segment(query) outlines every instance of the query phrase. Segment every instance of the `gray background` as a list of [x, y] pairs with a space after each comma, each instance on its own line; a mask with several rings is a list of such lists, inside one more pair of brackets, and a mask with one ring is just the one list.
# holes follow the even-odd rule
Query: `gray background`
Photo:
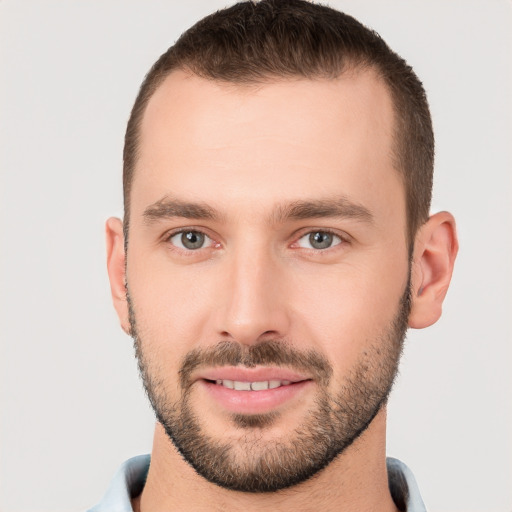
[[[105, 267], [103, 225], [109, 214], [121, 215], [121, 153], [125, 124], [140, 81], [152, 62], [191, 24], [226, 1], [30, 1], [0, 0], [1, 115], [0, 270], [1, 381], [0, 394], [0, 511], [5, 512], [80, 511], [99, 500], [117, 466], [128, 457], [151, 450], [153, 418], [139, 383], [130, 339], [121, 332], [111, 304]], [[442, 320], [430, 329], [411, 332], [389, 413], [388, 453], [405, 461], [414, 470], [426, 503], [432, 512], [512, 511], [512, 345], [511, 320], [512, 258], [511, 177], [512, 3], [508, 1], [346, 1], [330, 2], [374, 28], [415, 67], [429, 94], [437, 138], [437, 155], [434, 210], [449, 209], [457, 216], [461, 250]]]

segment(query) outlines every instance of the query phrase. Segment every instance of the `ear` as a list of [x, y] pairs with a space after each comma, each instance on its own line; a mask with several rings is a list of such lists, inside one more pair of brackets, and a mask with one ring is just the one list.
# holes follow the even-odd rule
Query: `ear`
[[452, 275], [454, 263], [458, 250], [455, 221], [452, 215], [447, 212], [440, 212], [430, 217], [428, 221], [422, 226], [416, 235], [412, 267], [412, 306], [409, 318], [409, 326], [413, 328], [423, 328], [434, 324], [440, 317], [442, 313], [442, 304], [447, 292]]
[[106, 226], [107, 265], [113, 303], [119, 318], [122, 329], [128, 334], [130, 333], [128, 306], [126, 294], [125, 257], [123, 227], [121, 219], [112, 217], [107, 220]]

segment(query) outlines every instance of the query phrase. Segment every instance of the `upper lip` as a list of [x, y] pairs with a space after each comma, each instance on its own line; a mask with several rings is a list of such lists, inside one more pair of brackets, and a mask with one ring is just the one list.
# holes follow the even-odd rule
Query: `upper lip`
[[198, 372], [197, 376], [195, 380], [209, 380], [213, 381], [222, 380], [228, 380], [244, 382], [260, 382], [274, 380], [297, 382], [306, 380], [310, 380], [310, 377], [290, 369], [279, 367], [262, 367], [250, 368], [239, 366], [224, 366], [211, 368]]

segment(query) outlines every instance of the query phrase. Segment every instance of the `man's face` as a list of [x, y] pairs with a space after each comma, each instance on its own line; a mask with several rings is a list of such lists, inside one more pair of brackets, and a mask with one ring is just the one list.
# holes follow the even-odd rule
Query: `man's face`
[[249, 89], [205, 80], [178, 72], [171, 74], [151, 98], [142, 122], [140, 149], [132, 188], [127, 270], [131, 325], [145, 385], [160, 422], [188, 462], [208, 480], [229, 488], [256, 492], [276, 490], [300, 482], [323, 468], [365, 429], [384, 404], [395, 374], [407, 322], [409, 269], [403, 185], [392, 163], [393, 112], [388, 90], [369, 72], [351, 73], [335, 80], [304, 80], [273, 82]]

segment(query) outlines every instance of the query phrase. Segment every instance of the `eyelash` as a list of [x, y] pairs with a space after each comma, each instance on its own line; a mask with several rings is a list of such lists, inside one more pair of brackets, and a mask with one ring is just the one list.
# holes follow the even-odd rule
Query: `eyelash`
[[[220, 244], [217, 242], [202, 229], [194, 228], [189, 228], [183, 229], [184, 228], [166, 233], [164, 237], [164, 241], [176, 249], [187, 255], [191, 255], [199, 251], [199, 250], [208, 248]], [[188, 233], [194, 233], [202, 235], [211, 242], [208, 246], [204, 247], [200, 247], [196, 249], [189, 249], [184, 247], [180, 247], [170, 241], [176, 236]]]
[[[349, 237], [345, 235], [327, 228], [313, 228], [306, 231], [302, 231], [298, 237], [295, 237], [295, 241], [291, 245], [292, 248], [301, 248], [318, 254], [326, 252], [341, 245], [349, 243]], [[182, 228], [177, 230], [166, 233], [163, 238], [164, 242], [169, 244], [176, 250], [180, 251], [184, 254], [189, 255], [193, 255], [202, 249], [206, 249], [222, 245], [218, 242], [217, 242], [203, 230], [198, 228]], [[196, 249], [191, 249], [178, 246], [170, 241], [174, 236], [186, 234], [184, 233], [196, 233], [202, 235], [211, 242], [207, 247], [203, 246]], [[321, 249], [302, 247], [298, 245], [300, 240], [304, 239], [306, 237], [316, 233], [320, 233], [329, 235], [339, 240], [338, 242], [325, 248]]]
[[300, 248], [315, 252], [316, 253], [323, 253], [338, 246], [343, 244], [348, 243], [347, 237], [339, 233], [334, 231], [327, 228], [320, 229], [318, 228], [316, 229], [310, 229], [302, 233], [296, 240], [292, 245], [298, 245], [300, 240], [305, 238], [314, 234], [320, 233], [329, 235], [335, 238], [339, 241], [323, 249], [299, 247]]

